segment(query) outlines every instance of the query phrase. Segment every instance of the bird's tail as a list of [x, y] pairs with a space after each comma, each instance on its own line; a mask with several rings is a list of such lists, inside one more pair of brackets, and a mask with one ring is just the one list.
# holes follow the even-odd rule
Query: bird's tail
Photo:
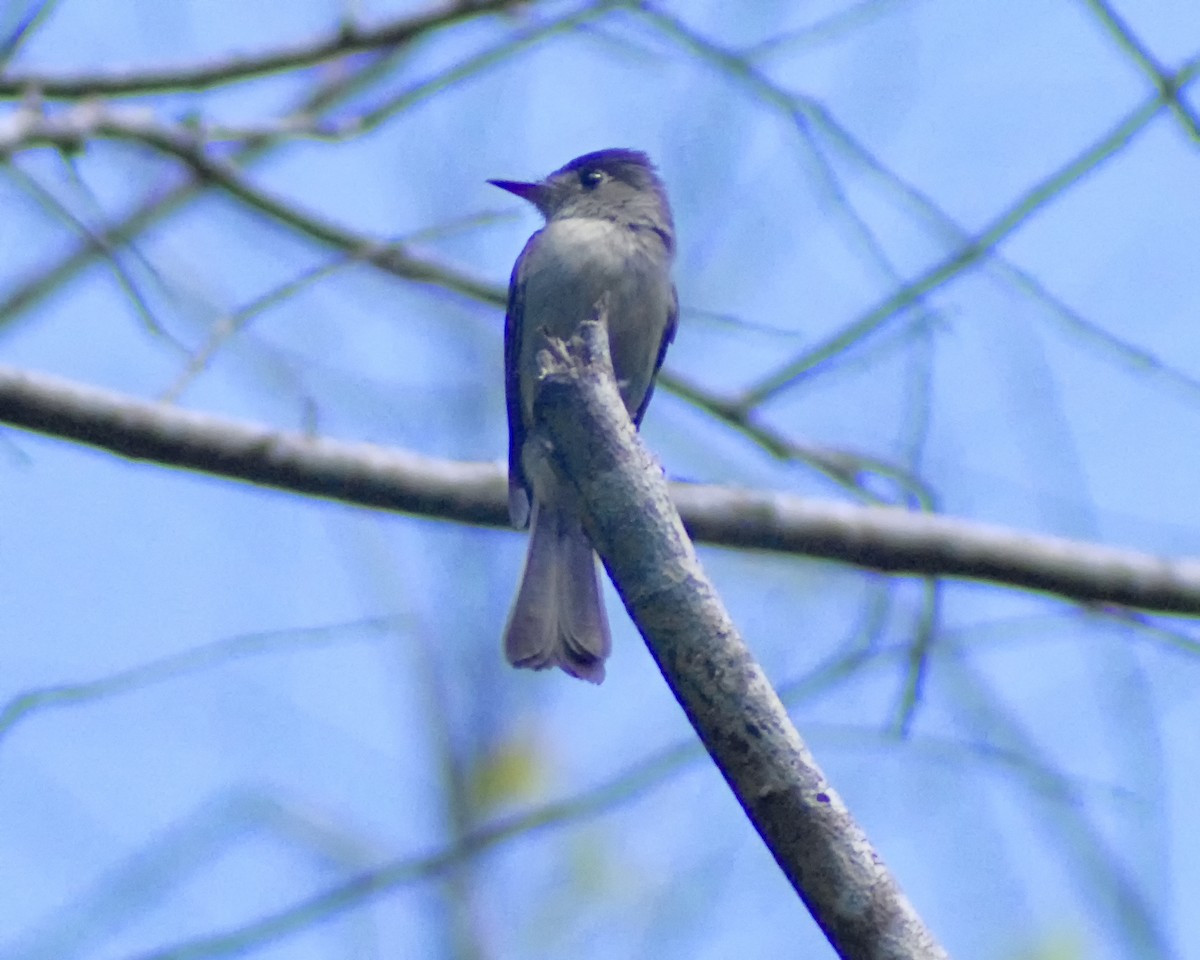
[[611, 650], [610, 632], [601, 596], [593, 549], [575, 515], [535, 501], [531, 518], [529, 544], [521, 581], [504, 633], [505, 656], [513, 666], [538, 670], [558, 666], [570, 675], [599, 684], [605, 677], [605, 662]]

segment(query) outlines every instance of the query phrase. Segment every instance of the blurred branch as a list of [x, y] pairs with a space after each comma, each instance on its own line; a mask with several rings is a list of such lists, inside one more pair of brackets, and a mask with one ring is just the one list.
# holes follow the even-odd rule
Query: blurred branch
[[[87, 887], [13, 942], [6, 939], [6, 956], [32, 960], [73, 960], [89, 957], [143, 922], [184, 891], [219, 860], [264, 839], [271, 839], [316, 868], [322, 875], [335, 871], [340, 875], [356, 873], [378, 863], [380, 843], [371, 838], [354, 835], [342, 821], [288, 798], [276, 784], [240, 785], [203, 800], [197, 807], [143, 842], [135, 851], [87, 882]], [[380, 955], [374, 951], [352, 954], [363, 958]]]
[[[8, 173], [41, 207], [97, 248], [108, 262], [119, 285], [133, 305], [144, 327], [156, 336], [161, 337], [182, 352], [186, 352], [186, 347], [174, 338], [157, 318], [149, 301], [141, 290], [136, 278], [123, 262], [120, 253], [88, 224], [82, 216], [78, 215], [35, 177], [21, 169], [15, 162], [5, 166]], [[83, 186], [82, 180], [73, 176], [78, 186]], [[74, 165], [67, 162], [67, 168], [74, 173]]]
[[[897, 290], [859, 318], [799, 358], [766, 377], [743, 393], [738, 402], [747, 408], [758, 405], [794, 383], [819, 364], [825, 363], [880, 327], [893, 317], [951, 281], [983, 259], [1038, 211], [1122, 149], [1159, 114], [1167, 102], [1161, 90], [1126, 116], [1097, 142], [1019, 197], [989, 225], [949, 256]], [[1200, 74], [1200, 56], [1196, 56], [1171, 78], [1173, 87], [1180, 88]]]
[[[1143, 374], [1150, 373], [1175, 388], [1182, 388], [1193, 400], [1200, 395], [1200, 380], [1174, 368], [1150, 352], [1107, 331], [1058, 298], [1034, 275], [1005, 259], [995, 245], [1004, 237], [993, 237], [990, 246], [964, 228], [927, 195], [893, 171], [848, 131], [819, 100], [790, 92], [774, 83], [752, 60], [753, 50], [742, 52], [722, 46], [688, 27], [683, 21], [646, 6], [641, 15], [688, 50], [734, 78], [741, 80], [759, 100], [774, 108], [794, 124], [810, 123], [828, 136], [835, 146], [900, 195], [960, 247], [960, 252], [899, 289], [894, 294], [786, 367], [792, 377], [784, 384], [782, 374], [756, 388], [781, 389], [795, 379], [808, 376], [969, 267], [981, 261], [993, 264], [1024, 292], [1046, 306], [1076, 334]], [[1179, 90], [1200, 75], [1200, 56], [1191, 57], [1172, 78], [1174, 88], [1166, 84], [1164, 95], [1177, 100]], [[724, 403], [729, 410], [744, 414], [758, 399], [754, 392]], [[1128, 138], [1119, 126], [1113, 152], [1124, 146]], [[1144, 120], [1148, 124], [1163, 103], [1155, 98], [1156, 109]], [[1069, 183], [1058, 184], [1063, 190]]]
[[[251, 322], [258, 316], [333, 274], [359, 262], [356, 257], [338, 253], [334, 258], [303, 271], [298, 275], [260, 294], [237, 309], [220, 314], [211, 325], [206, 338], [195, 350], [186, 351], [187, 358], [183, 368], [171, 383], [157, 398], [163, 403], [176, 403], [199, 375], [208, 369], [218, 353], [231, 339], [245, 331]], [[485, 213], [457, 219], [451, 222], [424, 229], [400, 238], [400, 242], [413, 242], [434, 236], [448, 234], [471, 225], [476, 225], [500, 219], [500, 215]]]
[[[752, 90], [756, 96], [785, 115], [807, 146], [815, 189], [820, 190], [842, 215], [842, 221], [849, 229], [850, 238], [864, 254], [866, 260], [891, 284], [900, 285], [904, 280], [893, 264], [880, 238], [849, 198], [841, 176], [827, 155], [824, 146], [815, 134], [813, 119], [815, 114], [806, 98], [794, 96], [778, 87], [745, 55], [712, 41], [690, 28], [682, 18], [667, 13], [649, 4], [639, 10], [641, 17], [699, 57], [714, 63], [724, 72], [740, 80]], [[908, 305], [920, 308], [922, 322], [930, 322], [931, 312], [923, 301], [925, 294], [919, 291]]]
[[1147, 74], [1153, 82], [1163, 103], [1168, 105], [1191, 138], [1200, 142], [1200, 119], [1179, 94], [1186, 80], [1181, 81], [1178, 74], [1172, 74], [1141, 41], [1126, 22], [1107, 0], [1083, 0], [1123, 49], [1143, 72]]
[[[399, 858], [357, 874], [322, 891], [245, 924], [138, 955], [135, 960], [217, 960], [222, 957], [239, 956], [303, 931], [405, 885], [439, 877], [460, 863], [476, 858], [512, 840], [541, 830], [559, 828], [602, 815], [639, 798], [669, 780], [677, 772], [705, 757], [699, 745], [689, 739], [659, 750], [597, 786], [478, 828], [457, 843], [424, 856]], [[935, 737], [921, 737], [908, 742], [909, 749], [949, 763], [977, 762], [1017, 775], [1034, 792], [1061, 806], [1063, 817], [1081, 816], [1091, 798], [1128, 799], [1123, 788], [1063, 776], [1055, 766], [1036, 763], [1014, 751], [986, 741], [965, 742]], [[815, 724], [822, 736], [842, 743], [847, 748], [877, 749], [881, 744], [894, 745], [894, 738], [864, 728]], [[844, 673], [858, 664], [860, 656], [852, 664], [834, 663], [828, 672]], [[175, 860], [189, 861], [175, 853]]]
[[[91, 263], [104, 250], [93, 243], [84, 243], [73, 248], [55, 263], [25, 280], [0, 301], [0, 329], [14, 322]], [[164, 194], [154, 196], [137, 206], [120, 221], [97, 233], [97, 240], [111, 247], [127, 242], [202, 193], [207, 183], [194, 175]], [[325, 81], [304, 96], [294, 112], [317, 116], [331, 109], [392, 67], [405, 51], [403, 47], [385, 54], [379, 54], [365, 64]], [[233, 159], [244, 166], [270, 154], [282, 141], [257, 142], [234, 152]]]
[[559, 827], [602, 813], [639, 796], [696, 758], [695, 744], [688, 742], [662, 750], [602, 784], [561, 801], [553, 802], [476, 829], [457, 843], [424, 856], [402, 858], [361, 873], [283, 909], [221, 933], [202, 936], [136, 956], [136, 960], [205, 960], [244, 955], [251, 950], [314, 927], [322, 920], [359, 906], [400, 886], [440, 876], [452, 868], [511, 840], [544, 829]]
[[897, 736], [906, 738], [910, 735], [918, 706], [923, 702], [933, 648], [941, 626], [942, 591], [938, 580], [928, 577], [922, 585], [922, 602], [911, 640], [908, 644], [908, 667], [902, 692], [892, 725], [892, 730]]
[[[31, 107], [9, 118], [7, 125], [0, 125], [0, 154], [36, 145], [51, 145], [67, 151], [92, 138], [108, 138], [142, 143], [185, 162], [201, 182], [212, 182], [249, 206], [357, 261], [370, 263], [398, 277], [438, 286], [499, 307], [506, 302], [506, 289], [444, 265], [408, 254], [403, 246], [364, 236], [252, 185], [232, 162], [215, 158], [205, 150], [208, 143], [204, 129], [193, 125], [161, 123], [148, 111], [89, 103], [49, 116]], [[933, 496], [916, 477], [879, 459], [800, 446], [755, 420], [751, 411], [720, 399], [668, 372], [661, 377], [664, 386], [746, 434], [754, 442], [781, 459], [801, 460], [862, 495], [861, 474], [870, 473], [891, 479], [903, 489], [908, 500], [929, 508]], [[539, 31], [538, 37], [573, 26], [584, 17], [575, 14]], [[106, 234], [99, 234], [94, 242], [111, 244]], [[598, 4], [597, 9], [621, 4]], [[534, 39], [531, 33], [521, 43]]]
[[[1080, 796], [1076, 785], [1062, 775], [1048, 779], [1036, 774], [1038, 770], [1053, 770], [1059, 759], [1054, 748], [1046, 744], [1046, 731], [1035, 726], [1029, 730], [1021, 712], [993, 689], [992, 679], [972, 656], [942, 658], [943, 689], [962, 688], [956, 702], [944, 701], [941, 722], [951, 722], [957, 727], [977, 731], [992, 749], [1021, 759], [1012, 769], [1031, 788], [1051, 803], [1028, 808], [1029, 821], [1065, 869], [1078, 878], [1078, 892], [1089, 901], [1099, 924], [1096, 932], [1123, 957], [1168, 960], [1178, 956], [1155, 897], [1138, 883], [1126, 858], [1115, 843], [1112, 819], [1098, 816]], [[1137, 775], [1143, 771], [1124, 765], [1119, 780], [1132, 789], [1140, 808], [1133, 814], [1139, 821], [1162, 814], [1164, 797]], [[1148, 739], [1157, 739], [1157, 731], [1145, 731]], [[1119, 722], [1130, 721], [1123, 712]]]
[[324, 218], [304, 211], [295, 204], [250, 184], [234, 164], [207, 153], [204, 139], [185, 126], [159, 123], [147, 109], [111, 109], [97, 102], [90, 102], [49, 116], [35, 109], [24, 109], [10, 116], [0, 128], [0, 156], [31, 146], [51, 146], [71, 152], [92, 139], [115, 139], [144, 144], [183, 161], [200, 179], [216, 185], [246, 205], [318, 241], [403, 278], [436, 285], [476, 299], [502, 304], [505, 298], [494, 285], [457, 270], [408, 254], [402, 247], [363, 236]]
[[149, 69], [72, 74], [13, 71], [0, 79], [0, 97], [14, 97], [31, 90], [43, 98], [58, 99], [204, 90], [284, 71], [294, 71], [353, 54], [406, 44], [419, 36], [475, 17], [527, 6], [534, 0], [452, 0], [419, 14], [386, 21], [369, 29], [347, 22], [306, 41], [251, 55], [211, 58], [194, 65], [178, 65]]
[[[351, 504], [476, 525], [508, 528], [506, 477], [499, 463], [449, 461], [363, 443], [343, 442], [182, 410], [59, 378], [0, 365], [0, 422], [126, 456]], [[1079, 602], [1185, 614], [1200, 614], [1200, 560], [1174, 559], [1082, 541], [1025, 533], [985, 524], [887, 507], [865, 507], [771, 492], [676, 483], [671, 494], [693, 538], [710, 544], [836, 560], [892, 574], [963, 578], [1046, 592]]]
[[20, 49], [45, 21], [58, 5], [58, 0], [41, 0], [32, 4], [19, 18], [17, 23], [0, 42], [0, 72], [4, 65], [11, 61]]
[[915, 505], [926, 510], [934, 509], [935, 501], [934, 494], [919, 477], [885, 460], [840, 450], [797, 443], [767, 424], [757, 411], [744, 409], [738, 403], [719, 397], [671, 370], [662, 369], [657, 377], [659, 385], [741, 433], [772, 456], [784, 461], [802, 462], [870, 503], [883, 503], [884, 499], [873, 493], [863, 481], [866, 474], [892, 480], [904, 495], [905, 505]]
[[[468, 841], [482, 819], [472, 791], [472, 776], [482, 759], [455, 736], [457, 713], [444, 670], [446, 665], [431, 655], [436, 644], [428, 636], [415, 637], [419, 658], [419, 686], [422, 692], [423, 723], [439, 780], [441, 809], [450, 844], [456, 847]], [[447, 928], [444, 955], [455, 960], [482, 960], [491, 954], [481, 926], [480, 885], [476, 861], [468, 858], [450, 866], [446, 873], [441, 899]]]
[[18, 724], [43, 711], [83, 705], [185, 676], [240, 658], [273, 652], [323, 646], [365, 636], [373, 639], [393, 635], [403, 625], [400, 617], [374, 617], [336, 624], [270, 631], [240, 635], [192, 648], [90, 681], [37, 688], [18, 694], [0, 706], [0, 745]]
[[542, 22], [509, 37], [497, 45], [473, 55], [433, 78], [416, 83], [389, 96], [382, 102], [359, 114], [333, 119], [324, 119], [304, 111], [295, 111], [280, 118], [252, 125], [234, 126], [223, 124], [210, 124], [201, 119], [189, 119], [188, 126], [207, 143], [238, 143], [249, 144], [296, 139], [315, 139], [333, 143], [341, 142], [368, 134], [401, 112], [463, 79], [475, 76], [526, 48], [557, 34], [576, 29], [616, 8], [629, 6], [634, 0], [595, 0], [575, 12]]
[[840, 40], [849, 34], [873, 24], [892, 12], [893, 8], [911, 8], [916, 5], [914, 0], [859, 0], [859, 2], [833, 12], [803, 27], [783, 32], [745, 48], [740, 53], [749, 60], [760, 59], [774, 55], [783, 50], [793, 53], [800, 49], [809, 49]]
[[585, 511], [584, 524], [617, 589], [671, 689], [763, 841], [840, 957], [879, 960], [930, 960], [945, 956], [804, 744], [774, 689], [740, 636], [713, 585], [705, 575], [672, 501], [660, 467], [641, 443], [620, 396], [609, 353], [604, 308], [597, 319], [583, 324], [571, 341], [551, 340], [543, 352], [533, 411], [549, 433], [557, 461], [578, 492]]
[[[322, 119], [331, 108], [386, 72], [406, 48], [401, 46], [318, 86], [281, 120], [259, 128], [225, 131], [247, 139], [223, 164], [235, 178], [244, 178], [244, 167], [289, 142], [295, 131], [338, 130], [338, 123]], [[413, 106], [532, 43], [627, 0], [604, 0], [529, 30], [407, 88], [363, 116], [348, 121], [347, 131], [357, 132]], [[0, 327], [12, 323], [90, 263], [101, 249], [89, 242], [70, 251], [55, 264], [28, 279], [0, 300]], [[191, 164], [192, 177], [163, 195], [149, 199], [107, 230], [99, 231], [96, 239], [113, 248], [130, 240], [200, 194], [211, 182]], [[341, 239], [319, 229], [316, 239], [350, 255], [373, 244], [367, 239], [334, 229]], [[202, 123], [188, 123], [166, 128], [203, 155], [205, 128]], [[12, 125], [40, 116], [40, 100], [33, 98], [14, 117], [3, 118]], [[485, 302], [504, 303], [503, 288], [484, 288], [478, 290]], [[292, 217], [288, 225], [303, 232], [307, 228], [301, 211], [294, 211], [300, 218]], [[99, 103], [80, 106], [93, 115], [106, 109]], [[145, 123], [150, 114], [135, 111], [140, 123]], [[6, 128], [0, 120], [0, 133]]]
[[183, 368], [158, 398], [162, 403], [176, 403], [200, 374], [207, 370], [219, 351], [229, 340], [242, 331], [257, 316], [341, 269], [358, 262], [354, 257], [339, 254], [335, 259], [305, 270], [299, 275], [261, 294], [235, 311], [224, 313], [213, 322], [203, 343], [190, 352]]
[[1125, 609], [1109, 609], [1104, 612], [1108, 617], [1128, 625], [1140, 635], [1154, 642], [1166, 650], [1173, 652], [1181, 652], [1188, 656], [1200, 656], [1200, 641], [1183, 632], [1152, 621], [1144, 614], [1138, 611]]

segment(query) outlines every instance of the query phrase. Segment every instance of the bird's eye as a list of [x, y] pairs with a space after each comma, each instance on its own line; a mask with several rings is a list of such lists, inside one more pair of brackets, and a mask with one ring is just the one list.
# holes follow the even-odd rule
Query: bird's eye
[[594, 169], [585, 170], [580, 173], [580, 183], [584, 188], [589, 190], [593, 189], [603, 181], [604, 176], [601, 171]]

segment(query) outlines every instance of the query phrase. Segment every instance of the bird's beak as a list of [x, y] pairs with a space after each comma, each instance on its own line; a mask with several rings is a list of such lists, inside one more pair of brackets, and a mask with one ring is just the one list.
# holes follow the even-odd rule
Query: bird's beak
[[545, 188], [543, 184], [536, 182], [526, 182], [492, 179], [487, 182], [519, 197], [541, 208], [540, 200], [544, 195]]

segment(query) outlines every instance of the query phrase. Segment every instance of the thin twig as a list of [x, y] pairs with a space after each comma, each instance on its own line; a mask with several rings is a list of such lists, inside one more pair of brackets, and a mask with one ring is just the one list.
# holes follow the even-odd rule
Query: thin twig
[[[980, 245], [978, 240], [925, 193], [890, 169], [816, 99], [780, 88], [751, 63], [747, 54], [720, 45], [687, 26], [683, 21], [649, 9], [647, 18], [704, 60], [744, 81], [753, 94], [795, 124], [798, 113], [828, 136], [837, 148], [897, 193], [960, 247], [960, 252], [934, 270], [946, 267], [945, 274], [928, 272], [905, 284], [879, 305], [787, 365], [798, 376], [809, 376], [941, 285], [980, 261], [993, 265], [1025, 293], [1040, 302], [1076, 334], [1141, 374], [1151, 374], [1168, 386], [1181, 389], [1193, 400], [1200, 396], [1200, 382], [1144, 348], [1112, 334], [1055, 295], [1035, 275], [1007, 260], [995, 246]], [[1174, 94], [1169, 89], [1163, 94], [1177, 101], [1179, 92], [1200, 74], [1200, 55], [1188, 59], [1174, 76]], [[754, 394], [738, 398], [741, 405], [754, 404]]]
[[[12, 325], [79, 272], [88, 266], [101, 251], [94, 243], [84, 243], [73, 248], [53, 264], [25, 280], [0, 300], [0, 328]], [[191, 176], [178, 185], [139, 204], [119, 221], [100, 233], [97, 239], [114, 247], [131, 240], [202, 193], [208, 185], [202, 179]], [[303, 97], [295, 112], [319, 116], [359, 91], [361, 87], [385, 74], [405, 53], [405, 47], [388, 53], [376, 55], [366, 63], [329, 79]], [[271, 154], [279, 141], [266, 141], [241, 148], [234, 153], [233, 158], [242, 168]]]
[[141, 70], [83, 73], [72, 76], [62, 74], [12, 71], [0, 79], [0, 97], [13, 97], [31, 89], [48, 99], [70, 99], [82, 97], [139, 95], [164, 92], [199, 91], [283, 71], [298, 70], [354, 54], [399, 46], [428, 33], [470, 19], [530, 4], [536, 0], [453, 0], [416, 15], [398, 18], [367, 29], [348, 22], [303, 42], [252, 55], [209, 58], [193, 66], [177, 65]]
[[204, 140], [184, 126], [161, 123], [147, 110], [110, 108], [98, 102], [91, 102], [50, 116], [34, 110], [19, 111], [0, 127], [0, 156], [38, 144], [71, 151], [84, 142], [99, 139], [121, 140], [141, 144], [181, 160], [202, 180], [214, 184], [248, 206], [313, 239], [405, 279], [432, 284], [484, 302], [503, 304], [506, 297], [501, 289], [464, 272], [408, 253], [402, 247], [364, 236], [250, 183], [234, 163], [208, 154]]
[[[1040, 210], [1121, 150], [1136, 136], [1145, 130], [1167, 103], [1159, 93], [1145, 101], [1121, 120], [1106, 134], [1090, 147], [1035, 185], [1014, 201], [980, 233], [953, 253], [892, 294], [841, 330], [809, 351], [803, 356], [764, 378], [744, 392], [737, 402], [747, 408], [756, 406], [795, 383], [818, 365], [826, 363], [929, 294], [945, 285], [982, 260]], [[1181, 87], [1200, 71], [1200, 56], [1190, 61], [1173, 79]]]
[[1152, 80], [1162, 101], [1167, 104], [1180, 122], [1185, 131], [1193, 140], [1200, 141], [1200, 119], [1181, 96], [1182, 85], [1177, 76], [1167, 69], [1133, 31], [1125, 19], [1105, 0], [1083, 0], [1121, 47], [1144, 73]]

